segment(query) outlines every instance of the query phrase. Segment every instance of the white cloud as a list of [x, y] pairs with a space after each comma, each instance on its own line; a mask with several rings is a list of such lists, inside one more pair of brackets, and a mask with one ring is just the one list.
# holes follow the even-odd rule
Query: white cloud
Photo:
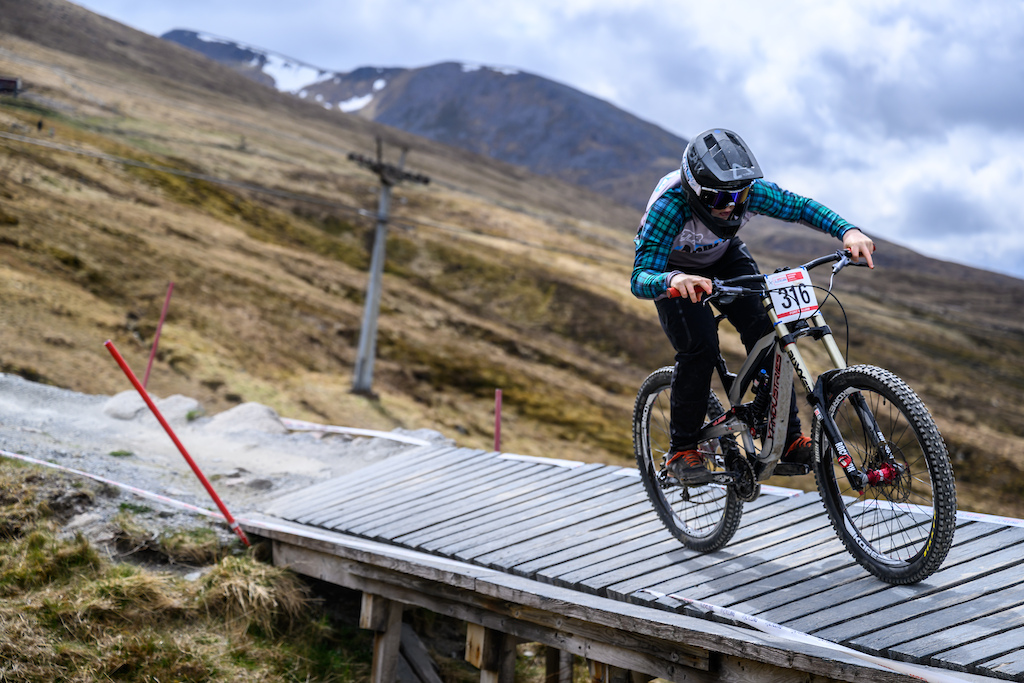
[[[1024, 154], [1024, 62], [1018, 55], [1024, 40], [1024, 3], [979, 0], [966, 6], [953, 0], [911, 1], [869, 0], [823, 3], [814, 0], [742, 1], [726, 5], [689, 0], [668, 3], [652, 0], [494, 0], [350, 0], [341, 7], [326, 0], [296, 0], [284, 11], [276, 0], [179, 0], [175, 3], [141, 3], [130, 0], [83, 0], [83, 5], [154, 34], [181, 26], [227, 36], [343, 72], [361, 66], [421, 66], [446, 61], [495, 65], [532, 72], [592, 93], [684, 137], [713, 126], [730, 126], [746, 137], [769, 175], [791, 189], [814, 196], [876, 234], [943, 257], [1024, 274], [1024, 242], [1003, 204], [1019, 192]], [[984, 239], [962, 239], [964, 221], [971, 221], [975, 205], [978, 225], [993, 226]], [[946, 207], [922, 224], [929, 201]]]

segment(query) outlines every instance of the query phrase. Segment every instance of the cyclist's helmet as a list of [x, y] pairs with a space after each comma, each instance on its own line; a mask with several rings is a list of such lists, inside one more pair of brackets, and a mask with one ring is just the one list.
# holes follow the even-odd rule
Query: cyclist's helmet
[[[724, 129], [710, 129], [693, 138], [686, 147], [681, 164], [683, 186], [686, 190], [690, 207], [701, 221], [706, 225], [720, 238], [725, 239], [735, 236], [740, 227], [749, 199], [749, 190], [753, 180], [763, 177], [760, 167], [744, 141], [734, 132]], [[717, 217], [710, 212], [730, 207], [732, 211], [724, 217]]]

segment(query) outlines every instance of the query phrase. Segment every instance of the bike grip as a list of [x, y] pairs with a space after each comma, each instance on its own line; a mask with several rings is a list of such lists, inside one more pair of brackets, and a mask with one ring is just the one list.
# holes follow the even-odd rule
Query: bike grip
[[[669, 287], [667, 291], [668, 298], [686, 298], [678, 289], [673, 287]], [[702, 299], [705, 293], [702, 289], [697, 289], [696, 292], [698, 296], [698, 302]]]

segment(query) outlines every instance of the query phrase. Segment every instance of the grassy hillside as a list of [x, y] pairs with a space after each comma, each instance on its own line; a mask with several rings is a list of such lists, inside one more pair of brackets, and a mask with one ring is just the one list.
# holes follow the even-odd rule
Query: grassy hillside
[[[88, 393], [115, 393], [129, 386], [101, 344], [110, 337], [140, 374], [145, 366], [168, 281], [176, 286], [149, 387], [154, 393], [194, 395], [213, 413], [245, 400], [268, 404], [286, 416], [369, 428], [432, 427], [468, 446], [491, 447], [494, 388], [504, 390], [503, 451], [629, 464], [632, 398], [644, 375], [672, 359], [651, 304], [634, 300], [627, 290], [636, 213], [569, 185], [281, 96], [163, 41], [94, 19], [99, 39], [84, 42], [79, 34], [8, 20], [0, 51], [0, 71], [22, 76], [31, 96], [0, 100], [0, 131], [32, 140], [0, 139], [0, 370]], [[1022, 282], [930, 261], [885, 245], [876, 273], [844, 273], [837, 287], [852, 319], [851, 361], [881, 364], [899, 372], [926, 397], [951, 445], [964, 507], [1022, 515], [1024, 406], [1024, 327], [1016, 308], [1024, 297]], [[411, 147], [406, 165], [433, 178], [431, 185], [397, 187], [384, 288], [374, 400], [349, 393], [362, 310], [372, 223], [352, 209], [376, 210], [377, 179], [347, 159], [348, 152], [372, 153], [375, 135], [383, 135], [390, 161], [397, 161], [397, 147]], [[766, 223], [748, 228], [749, 240], [768, 268], [834, 249], [835, 242], [809, 240], [807, 229]], [[55, 0], [24, 5], [60, 9], [53, 21], [84, 21], [78, 8]], [[267, 192], [157, 171], [153, 167], [232, 180], [274, 190]], [[723, 346], [736, 361], [738, 341], [726, 332]]]

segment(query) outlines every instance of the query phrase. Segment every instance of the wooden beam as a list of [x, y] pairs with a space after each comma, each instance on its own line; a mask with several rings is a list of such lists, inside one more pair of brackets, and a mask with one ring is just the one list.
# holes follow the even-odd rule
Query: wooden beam
[[548, 645], [546, 649], [546, 668], [545, 683], [573, 683], [573, 664], [574, 660], [572, 654]]
[[[264, 530], [254, 526], [253, 531], [274, 540], [274, 563], [303, 574], [353, 589], [369, 592], [508, 633], [526, 641], [536, 642], [594, 660], [679, 683], [715, 680], [706, 674], [709, 668], [709, 651], [799, 673], [812, 674], [815, 681], [832, 678], [855, 683], [911, 683], [915, 679], [899, 673], [871, 667], [800, 644], [781, 646], [749, 631], [629, 604], [613, 605], [612, 601], [507, 575], [488, 573], [485, 579], [474, 577], [474, 567], [446, 569], [433, 565], [428, 556], [423, 564], [344, 545], [349, 538], [329, 531], [314, 539], [277, 528]], [[327, 539], [337, 535], [337, 543]]]
[[466, 661], [481, 670], [481, 683], [514, 683], [516, 655], [516, 638], [508, 634], [469, 622], [467, 626], [466, 653]]
[[632, 683], [632, 679], [631, 672], [627, 670], [600, 662], [590, 660], [588, 662], [591, 683]]
[[386, 631], [390, 615], [391, 601], [381, 596], [364, 592], [361, 597], [360, 628], [380, 632]]
[[401, 643], [403, 605], [380, 596], [364, 592], [362, 596], [362, 606], [360, 616], [360, 627], [374, 631], [373, 658], [371, 676], [371, 683], [395, 683]]

